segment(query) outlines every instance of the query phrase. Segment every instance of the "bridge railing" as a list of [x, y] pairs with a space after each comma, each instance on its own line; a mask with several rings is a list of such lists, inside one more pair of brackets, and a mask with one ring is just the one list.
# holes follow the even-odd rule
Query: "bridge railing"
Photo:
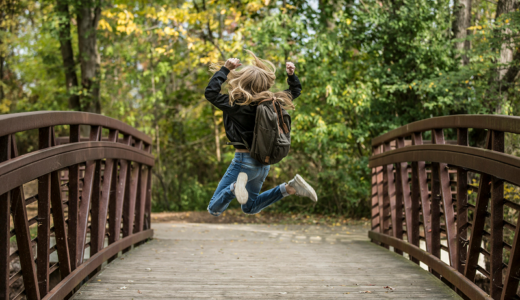
[[[520, 274], [519, 202], [512, 196], [504, 197], [504, 184], [517, 193], [520, 185], [520, 157], [504, 153], [504, 139], [506, 134], [511, 137], [520, 134], [520, 118], [516, 117], [489, 115], [458, 115], [427, 119], [412, 123], [391, 131], [376, 138], [372, 141], [373, 153], [369, 161], [372, 172], [372, 231], [368, 234], [372, 240], [386, 247], [393, 247], [396, 253], [407, 252], [412, 261], [425, 263], [433, 274], [448, 282], [461, 293], [472, 299], [516, 299]], [[468, 130], [487, 131], [487, 138], [481, 147], [474, 146], [477, 141], [469, 141]], [[485, 292], [475, 284], [477, 273], [489, 286]], [[441, 254], [449, 260], [449, 265], [442, 262]], [[448, 137], [456, 138], [456, 141], [447, 142]], [[429, 137], [432, 141], [426, 141], [423, 137]]]
[[[115, 258], [120, 251], [127, 251], [132, 246], [152, 237], [154, 232], [150, 229], [151, 193], [151, 169], [154, 164], [154, 158], [151, 154], [151, 138], [130, 126], [117, 120], [99, 115], [79, 112], [33, 112], [0, 116], [0, 300], [15, 299], [67, 299], [89, 275], [96, 272], [105, 261]], [[26, 141], [32, 133], [36, 145], [18, 149], [17, 137]], [[17, 264], [21, 267], [10, 272], [10, 266]], [[56, 127], [62, 136], [56, 137]], [[89, 138], [82, 138], [80, 133], [86, 134]], [[23, 150], [24, 154], [19, 156], [19, 150]], [[9, 244], [17, 244], [14, 249]]]

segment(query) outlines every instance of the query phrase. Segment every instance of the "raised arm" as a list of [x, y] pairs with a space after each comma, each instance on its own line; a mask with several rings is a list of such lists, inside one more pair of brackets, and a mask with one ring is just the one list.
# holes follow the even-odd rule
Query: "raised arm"
[[293, 100], [297, 98], [301, 94], [302, 88], [301, 84], [297, 76], [294, 74], [295, 70], [295, 66], [292, 62], [287, 62], [286, 65], [286, 69], [288, 76], [287, 82], [289, 85], [289, 89], [285, 90], [291, 93], [292, 97]]
[[227, 60], [225, 65], [218, 71], [214, 74], [205, 90], [205, 95], [206, 99], [210, 102], [216, 107], [223, 111], [227, 111], [233, 108], [231, 106], [229, 103], [229, 96], [225, 94], [221, 94], [221, 87], [223, 83], [227, 80], [227, 76], [231, 70], [241, 65], [238, 59], [234, 58]]

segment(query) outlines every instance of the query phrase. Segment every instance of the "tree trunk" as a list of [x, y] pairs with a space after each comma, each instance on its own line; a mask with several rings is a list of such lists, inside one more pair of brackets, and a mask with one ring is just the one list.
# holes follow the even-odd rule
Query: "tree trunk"
[[[497, 4], [496, 14], [495, 19], [495, 23], [501, 15], [507, 13], [512, 12], [517, 4], [517, 0], [499, 0]], [[502, 45], [500, 53], [500, 57], [499, 62], [501, 64], [505, 64], [510, 63], [513, 59], [513, 46], [511, 41], [505, 41]], [[499, 75], [498, 79], [501, 80], [507, 72], [507, 68], [499, 70]], [[510, 30], [506, 28], [505, 33], [510, 34]]]
[[81, 110], [80, 100], [78, 93], [78, 81], [75, 69], [75, 64], [70, 31], [71, 28], [70, 23], [70, 19], [69, 8], [67, 0], [57, 0], [56, 11], [59, 17], [59, 29], [58, 27], [61, 53], [63, 61], [67, 90], [69, 94], [69, 108], [73, 110]]
[[[471, 0], [456, 0], [454, 4], [454, 13], [455, 19], [452, 26], [453, 34], [453, 38], [457, 40], [455, 43], [455, 49], [460, 53], [465, 50], [469, 50], [471, 45], [469, 40], [465, 40], [470, 33], [470, 32], [467, 28], [471, 26]], [[465, 55], [461, 55], [461, 63], [466, 66], [469, 62], [469, 58]]]
[[[499, 68], [497, 70], [496, 80], [498, 84], [498, 89], [499, 93], [508, 88], [510, 82], [502, 82], [503, 79], [508, 79], [512, 82], [516, 76], [518, 72], [515, 74], [508, 74], [509, 69], [502, 66], [509, 64], [513, 61], [513, 52], [514, 46], [512, 40], [505, 40], [501, 46], [500, 52], [500, 56], [497, 62], [499, 64]], [[508, 13], [513, 11], [518, 5], [518, 0], [500, 0], [497, 2], [497, 6], [495, 18], [495, 23], [502, 14]], [[502, 109], [502, 104], [500, 100], [495, 107], [495, 112], [499, 114], [503, 114]], [[506, 35], [511, 33], [510, 29], [505, 29], [504, 32]], [[504, 93], [502, 98], [506, 99], [508, 94]], [[515, 71], [512, 68], [511, 71]]]
[[83, 111], [101, 113], [100, 94], [100, 59], [97, 47], [96, 31], [101, 13], [100, 1], [84, 1], [77, 10], [78, 28], [78, 36], [79, 50], [81, 65], [81, 82], [83, 90], [81, 98], [81, 106]]

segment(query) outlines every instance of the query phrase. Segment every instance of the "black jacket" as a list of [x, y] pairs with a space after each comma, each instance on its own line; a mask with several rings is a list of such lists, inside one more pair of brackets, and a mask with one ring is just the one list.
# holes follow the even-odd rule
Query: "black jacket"
[[[205, 90], [205, 95], [206, 99], [219, 109], [223, 111], [224, 123], [226, 134], [228, 138], [231, 142], [238, 142], [243, 143], [242, 138], [250, 145], [252, 144], [254, 131], [256, 113], [257, 105], [248, 105], [250, 106], [237, 105], [231, 106], [229, 102], [229, 95], [220, 93], [222, 84], [227, 80], [227, 76], [230, 71], [223, 66], [219, 71], [214, 74]], [[301, 94], [302, 87], [297, 75], [289, 75], [287, 82], [290, 88], [286, 91], [291, 93], [293, 101]], [[245, 149], [245, 147], [239, 145], [234, 148], [241, 149]]]

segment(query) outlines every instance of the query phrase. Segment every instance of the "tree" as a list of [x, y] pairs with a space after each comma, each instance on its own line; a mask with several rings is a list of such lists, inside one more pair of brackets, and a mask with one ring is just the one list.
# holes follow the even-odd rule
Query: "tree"
[[101, 113], [100, 90], [100, 58], [97, 47], [97, 29], [101, 14], [101, 0], [85, 0], [76, 3], [76, 15], [78, 22], [77, 26], [79, 51], [81, 70], [81, 83], [83, 89], [81, 93], [81, 104], [82, 110], [97, 113]]
[[56, 5], [56, 13], [59, 21], [58, 28], [58, 32], [61, 54], [63, 61], [63, 68], [64, 70], [66, 87], [69, 94], [69, 108], [73, 110], [81, 110], [81, 105], [78, 93], [78, 81], [76, 73], [75, 62], [72, 44], [70, 20], [69, 7], [68, 0], [57, 0]]

